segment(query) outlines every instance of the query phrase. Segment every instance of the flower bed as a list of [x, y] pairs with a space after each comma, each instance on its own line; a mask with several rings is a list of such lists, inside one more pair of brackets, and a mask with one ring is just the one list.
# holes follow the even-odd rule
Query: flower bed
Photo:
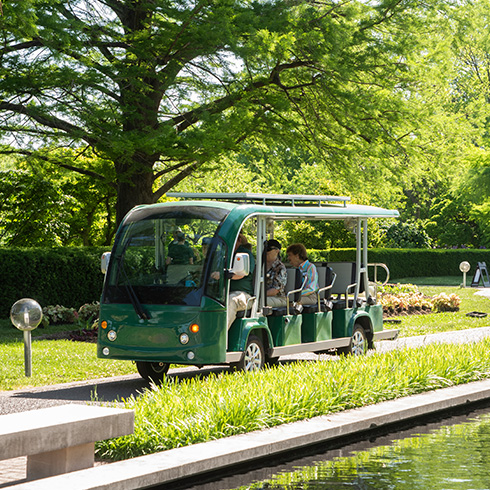
[[458, 311], [461, 300], [455, 293], [448, 295], [444, 293], [431, 297], [422, 294], [415, 285], [401, 285], [387, 284], [378, 291], [378, 300], [383, 307], [383, 313], [385, 317], [389, 317], [403, 315], [432, 313], [433, 312]]

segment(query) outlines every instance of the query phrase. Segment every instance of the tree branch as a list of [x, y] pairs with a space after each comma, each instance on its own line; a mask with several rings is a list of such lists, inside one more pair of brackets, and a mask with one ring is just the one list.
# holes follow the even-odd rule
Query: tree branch
[[[0, 149], [0, 154], [7, 155], [16, 155], [14, 154], [22, 155], [39, 159], [66, 169], [98, 180], [105, 181], [107, 180], [106, 177], [91, 170], [77, 167], [63, 162], [58, 158], [46, 155], [39, 152], [32, 151], [28, 150], [18, 149]], [[116, 184], [112, 182], [108, 184], [116, 190]]]
[[238, 92], [232, 93], [214, 101], [176, 117], [171, 119], [172, 124], [177, 126], [177, 131], [181, 132], [199, 121], [201, 114], [205, 112], [213, 114], [218, 114], [233, 106], [251, 92], [270, 85], [276, 85], [282, 87], [280, 80], [280, 73], [286, 70], [304, 66], [308, 66], [308, 62], [299, 60], [294, 62], [278, 65], [273, 69], [268, 77], [258, 81], [252, 82], [242, 90]]
[[169, 173], [191, 163], [190, 161], [185, 161], [181, 162], [161, 170], [154, 174], [154, 180], [156, 180], [164, 175]]
[[166, 183], [153, 193], [154, 198], [154, 202], [157, 202], [163, 195], [189, 175], [203, 164], [195, 161], [194, 163], [190, 165], [185, 169], [175, 176], [167, 181]]
[[46, 114], [39, 113], [35, 108], [23, 105], [24, 104], [15, 104], [4, 101], [0, 101], [0, 111], [10, 111], [16, 114], [25, 115], [31, 118], [42, 125], [55, 129], [61, 130], [67, 134], [78, 139], [82, 139], [91, 145], [95, 143], [95, 140], [79, 127], [72, 124], [57, 117]]

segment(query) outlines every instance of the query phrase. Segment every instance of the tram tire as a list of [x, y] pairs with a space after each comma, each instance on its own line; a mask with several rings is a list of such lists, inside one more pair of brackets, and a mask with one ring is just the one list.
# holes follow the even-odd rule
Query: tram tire
[[243, 355], [241, 360], [237, 363], [236, 368], [243, 371], [256, 371], [260, 370], [264, 367], [265, 363], [265, 351], [262, 340], [258, 337], [254, 335], [250, 335], [248, 339], [246, 347]]
[[352, 355], [356, 356], [365, 355], [369, 347], [369, 343], [368, 338], [364, 329], [361, 325], [355, 323], [352, 337], [348, 346], [336, 350], [339, 355]]
[[136, 365], [138, 372], [142, 378], [150, 382], [158, 384], [162, 383], [164, 377], [167, 373], [169, 369], [170, 365], [169, 363], [159, 362], [149, 362], [137, 361]]
[[270, 367], [277, 366], [279, 363], [279, 357], [267, 357], [266, 360], [266, 366]]

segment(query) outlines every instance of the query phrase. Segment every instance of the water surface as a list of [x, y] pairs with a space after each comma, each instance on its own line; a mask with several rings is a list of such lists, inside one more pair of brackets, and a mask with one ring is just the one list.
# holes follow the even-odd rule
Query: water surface
[[196, 490], [274, 489], [303, 490], [343, 489], [450, 490], [490, 490], [490, 412], [486, 412], [460, 417], [439, 423], [412, 429], [409, 437], [402, 437], [398, 434], [393, 434], [380, 440], [370, 441], [292, 461], [286, 465], [264, 468], [192, 488]]

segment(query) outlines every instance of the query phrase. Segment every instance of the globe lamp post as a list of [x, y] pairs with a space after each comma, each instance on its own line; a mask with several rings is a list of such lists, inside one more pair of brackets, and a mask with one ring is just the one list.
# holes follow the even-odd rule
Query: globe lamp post
[[43, 316], [41, 307], [34, 299], [24, 298], [13, 304], [10, 313], [10, 317], [11, 321], [15, 327], [24, 332], [24, 345], [25, 373], [26, 377], [30, 377], [32, 373], [31, 331], [34, 330], [41, 323]]
[[466, 286], [466, 274], [470, 269], [470, 264], [466, 261], [464, 261], [460, 263], [459, 268], [460, 270], [463, 274], [463, 282], [462, 287], [465, 288]]

